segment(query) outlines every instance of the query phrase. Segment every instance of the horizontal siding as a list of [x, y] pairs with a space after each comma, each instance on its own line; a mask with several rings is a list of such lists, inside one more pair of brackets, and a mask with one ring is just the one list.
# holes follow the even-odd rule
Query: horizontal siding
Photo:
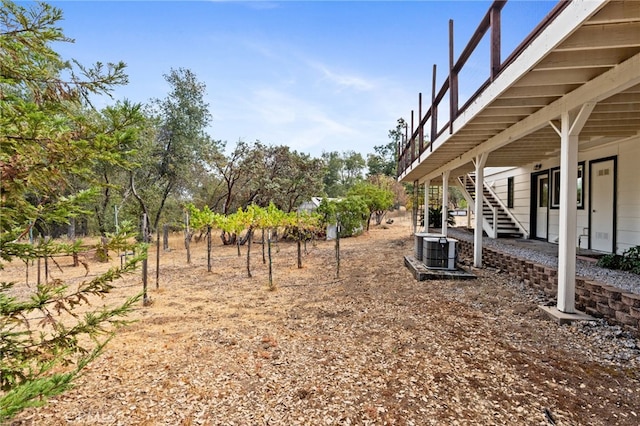
[[[618, 253], [640, 244], [640, 137], [636, 137], [627, 141], [602, 147], [579, 153], [579, 162], [585, 162], [584, 179], [584, 208], [577, 210], [576, 232], [582, 248], [588, 248], [588, 238], [580, 236], [588, 232], [589, 211], [590, 207], [589, 192], [589, 162], [617, 155], [618, 162], [617, 189], [617, 249]], [[498, 171], [485, 177], [492, 186], [497, 195], [506, 203], [507, 195], [507, 178], [514, 176], [514, 207], [511, 211], [529, 233], [531, 228], [530, 218], [531, 176], [533, 169], [533, 164], [529, 167], [515, 168]], [[550, 209], [549, 216], [549, 241], [556, 241], [559, 233], [559, 209]], [[542, 161], [539, 172], [559, 166], [559, 158]]]
[[640, 136], [619, 145], [618, 168], [618, 195], [617, 200], [618, 204], [617, 215], [617, 252], [620, 253], [634, 246], [640, 245], [640, 191], [639, 187], [640, 179]]

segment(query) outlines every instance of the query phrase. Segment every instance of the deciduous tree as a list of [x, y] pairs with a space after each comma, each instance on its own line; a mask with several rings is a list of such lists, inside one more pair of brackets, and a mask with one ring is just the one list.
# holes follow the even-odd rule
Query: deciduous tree
[[318, 207], [317, 212], [322, 219], [323, 225], [335, 225], [339, 221], [341, 226], [339, 232], [341, 237], [350, 237], [362, 233], [369, 214], [369, 209], [364, 199], [361, 196], [356, 195], [352, 196], [348, 196], [338, 200], [333, 200], [323, 199]]
[[152, 218], [152, 227], [156, 229], [170, 196], [180, 196], [193, 191], [192, 180], [194, 173], [206, 164], [208, 158], [213, 157], [220, 147], [216, 141], [211, 140], [205, 131], [211, 120], [208, 105], [204, 100], [206, 89], [205, 84], [199, 81], [194, 73], [186, 68], [173, 69], [164, 76], [170, 87], [170, 92], [165, 98], [154, 100], [148, 113], [153, 119], [154, 131], [148, 132], [145, 139], [141, 139], [136, 160], [140, 166], [130, 175], [130, 188], [142, 211]]
[[319, 193], [322, 182], [323, 164], [321, 160], [280, 145], [270, 146], [257, 141], [250, 143], [239, 141], [229, 156], [219, 156], [215, 164], [215, 172], [210, 181], [211, 185], [207, 189], [208, 193], [200, 197], [215, 210], [226, 213], [255, 204], [266, 208], [271, 202], [285, 212], [293, 211], [300, 203]]
[[385, 213], [393, 204], [394, 196], [393, 192], [385, 188], [380, 187], [366, 181], [362, 181], [354, 185], [349, 192], [349, 195], [356, 196], [360, 196], [366, 204], [368, 209], [368, 217], [366, 223], [366, 227], [367, 231], [369, 228], [371, 217], [375, 217], [376, 224], [380, 224]]

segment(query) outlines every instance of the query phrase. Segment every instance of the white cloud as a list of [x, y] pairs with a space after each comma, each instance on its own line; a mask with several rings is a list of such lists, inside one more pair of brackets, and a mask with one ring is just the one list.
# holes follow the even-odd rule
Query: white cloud
[[280, 144], [286, 144], [299, 151], [322, 151], [321, 147], [331, 141], [341, 141], [357, 133], [350, 125], [334, 117], [334, 112], [326, 110], [326, 106], [310, 101], [291, 93], [270, 88], [263, 88], [255, 92], [248, 104], [254, 113], [255, 123], [263, 129], [265, 134], [274, 139], [265, 142]]
[[359, 91], [369, 91], [375, 89], [376, 85], [373, 81], [367, 80], [366, 78], [347, 73], [334, 71], [330, 69], [327, 65], [316, 62], [309, 62], [310, 67], [318, 71], [322, 74], [324, 80], [326, 80], [338, 86], [342, 89], [351, 89]]

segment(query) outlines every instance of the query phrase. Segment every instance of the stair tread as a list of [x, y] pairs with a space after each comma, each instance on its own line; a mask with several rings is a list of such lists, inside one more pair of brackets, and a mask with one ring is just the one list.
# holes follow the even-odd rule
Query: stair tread
[[[483, 198], [487, 198], [485, 203], [483, 199], [482, 211], [484, 218], [489, 225], [496, 228], [495, 232], [498, 237], [522, 237], [523, 235], [518, 225], [504, 209], [497, 199], [489, 189], [483, 186], [482, 192]], [[458, 179], [472, 200], [476, 201], [475, 180], [475, 174], [467, 174], [472, 179], [465, 181]], [[495, 211], [495, 223], [494, 225], [494, 209]]]

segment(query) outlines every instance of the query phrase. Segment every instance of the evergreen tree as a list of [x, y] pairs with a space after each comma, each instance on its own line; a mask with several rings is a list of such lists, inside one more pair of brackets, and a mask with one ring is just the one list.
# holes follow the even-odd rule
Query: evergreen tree
[[[121, 63], [85, 67], [75, 62], [63, 60], [51, 47], [54, 42], [70, 42], [56, 25], [62, 18], [61, 10], [43, 3], [34, 4], [27, 8], [3, 0], [0, 10], [0, 262], [29, 261], [58, 254], [70, 254], [78, 252], [78, 244], [64, 244], [46, 240], [34, 245], [25, 238], [35, 229], [44, 236], [51, 227], [62, 224], [87, 213], [98, 192], [91, 167], [98, 161], [109, 162], [115, 139], [102, 137], [91, 130], [89, 109], [91, 96], [107, 94], [112, 86], [128, 82]], [[43, 404], [48, 397], [61, 393], [70, 387], [75, 376], [98, 355], [137, 298], [133, 298], [115, 307], [92, 310], [86, 306], [94, 297], [105, 297], [113, 287], [113, 281], [136, 267], [139, 256], [121, 269], [114, 269], [70, 289], [60, 280], [38, 284], [29, 298], [19, 297], [12, 291], [17, 282], [0, 282], [0, 424], [25, 408]], [[125, 226], [121, 234], [113, 235], [110, 244], [121, 249], [126, 247], [131, 228]], [[80, 306], [84, 314], [77, 313]]]

